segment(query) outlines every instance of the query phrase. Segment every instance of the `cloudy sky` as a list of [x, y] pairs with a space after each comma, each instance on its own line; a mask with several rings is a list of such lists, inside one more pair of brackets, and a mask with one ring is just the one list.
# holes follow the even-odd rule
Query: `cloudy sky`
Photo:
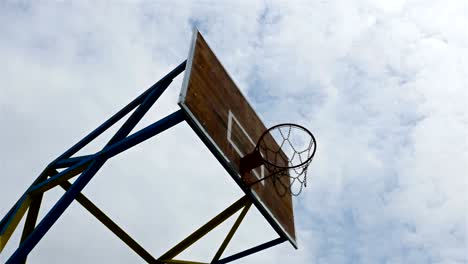
[[[468, 263], [468, 1], [432, 0], [213, 1], [21, 1], [0, 1], [0, 218], [4, 215], [47, 164], [185, 59], [188, 53], [192, 27], [197, 26], [267, 125], [287, 121], [300, 123], [311, 129], [318, 139], [318, 151], [310, 171], [309, 186], [294, 202], [299, 250], [286, 243], [244, 259], [238, 263]], [[156, 257], [163, 253], [242, 195], [241, 191], [186, 124], [181, 124], [109, 161], [83, 192]], [[144, 262], [78, 204], [74, 202], [29, 256], [29, 263], [140, 263]], [[232, 254], [278, 236], [254, 208], [248, 214], [225, 254]], [[232, 223], [232, 219], [178, 257], [187, 260], [209, 261]], [[182, 80], [178, 77], [138, 127], [143, 127], [176, 110]], [[64, 191], [58, 189], [46, 192], [41, 217]], [[20, 232], [16, 232], [0, 256], [0, 262], [6, 261], [18, 244]], [[114, 130], [80, 153], [85, 154], [99, 150]]]

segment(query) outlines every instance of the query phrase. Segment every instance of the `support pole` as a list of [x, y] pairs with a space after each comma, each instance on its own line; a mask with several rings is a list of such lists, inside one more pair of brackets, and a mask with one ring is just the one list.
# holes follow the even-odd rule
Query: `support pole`
[[51, 164], [54, 168], [53, 164], [58, 161], [69, 158], [89, 143], [100, 135], [109, 128], [116, 123], [135, 108], [147, 97], [148, 93], [152, 91], [154, 87], [165, 81], [174, 79], [178, 75], [185, 70], [186, 61], [184, 61], [169, 73], [139, 96], [117, 113], [106, 121], [101, 125], [61, 155], [55, 160]]
[[71, 178], [81, 173], [88, 168], [92, 161], [99, 157], [106, 159], [106, 160], [140, 143], [177, 124], [185, 120], [185, 115], [182, 110], [179, 110], [137, 132], [117, 142], [94, 155], [87, 156], [78, 163], [40, 183], [37, 184], [31, 187], [27, 192], [31, 195], [35, 195], [39, 193], [42, 193], [55, 187], [67, 181]]
[[[24, 241], [31, 233], [34, 229], [36, 224], [40, 208], [43, 196], [43, 194], [39, 194], [39, 195], [33, 197], [31, 203], [29, 207], [28, 212], [24, 226], [23, 231], [20, 242], [20, 246]], [[20, 262], [22, 263], [26, 263], [26, 257]]]
[[[136, 132], [130, 134], [138, 123], [167, 88], [174, 78], [184, 70], [186, 65], [185, 61], [117, 113], [57, 158], [44, 170], [13, 207], [0, 222], [0, 253], [4, 247], [23, 216], [28, 212], [19, 247], [7, 261], [6, 264], [26, 263], [26, 257], [75, 199], [135, 252], [147, 262], [154, 263], [203, 264], [199, 262], [172, 259], [238, 211], [243, 209], [210, 263], [227, 263], [284, 242], [286, 239], [282, 237], [219, 260], [246, 215], [252, 203], [248, 196], [244, 196], [157, 259], [156, 259], [133, 239], [103, 212], [81, 193], [86, 186], [108, 159], [186, 120], [186, 115], [183, 110], [179, 110]], [[94, 154], [77, 157], [71, 157], [77, 152], [133, 110], [134, 111], [101, 151]], [[65, 189], [65, 193], [36, 226], [38, 216], [44, 192], [59, 185]], [[67, 180], [79, 174], [73, 185]], [[59, 173], [55, 170], [58, 168], [66, 168]]]
[[236, 220], [228, 234], [213, 258], [211, 262], [212, 263], [214, 263], [219, 260], [219, 259], [234, 235], [244, 218], [250, 208], [253, 202], [249, 201], [245, 206], [239, 216]]
[[114, 144], [102, 150], [99, 154], [107, 159], [112, 157], [142, 142], [172, 127], [184, 121], [185, 121], [185, 114], [182, 109], [177, 111], [154, 123], [129, 136]]
[[238, 253], [228, 257], [222, 259], [215, 263], [218, 264], [223, 264], [228, 263], [233, 261], [247, 256], [258, 252], [277, 245], [287, 241], [287, 239], [286, 239], [282, 237], [275, 239], [257, 246]]
[[121, 141], [112, 146], [118, 146], [107, 152], [103, 150], [101, 155], [97, 155], [85, 170], [76, 180], [55, 205], [47, 214], [30, 235], [17, 249], [6, 263], [9, 264], [17, 263], [26, 257], [68, 207], [72, 202], [109, 158], [151, 137], [156, 135], [185, 120], [182, 110], [179, 110], [148, 127]]
[[42, 193], [51, 189], [63, 182], [64, 182], [86, 170], [92, 162], [95, 157], [95, 156], [85, 159], [69, 168], [63, 171], [52, 176], [48, 179], [36, 184], [32, 186], [28, 189], [28, 194], [32, 196]]
[[[129, 136], [130, 133], [154, 103], [163, 93], [175, 77], [185, 70], [186, 60], [105, 122], [49, 164], [17, 202], [0, 221], [0, 253], [4, 247], [21, 219], [29, 208], [28, 214], [22, 236], [20, 245], [6, 263], [20, 263], [25, 261], [27, 256], [67, 208], [75, 198], [79, 197], [82, 202], [87, 203], [82, 199], [81, 192], [84, 188], [108, 159], [160, 133], [185, 120], [185, 114], [180, 110]], [[70, 157], [73, 155], [108, 129], [129, 113], [137, 108], [103, 149], [96, 154], [78, 157]], [[40, 222], [35, 228], [42, 197], [44, 192], [59, 185], [66, 185], [69, 179], [80, 174], [73, 184], [69, 186], [65, 193]], [[92, 208], [92, 203], [88, 200], [89, 208], [95, 209], [96, 214], [102, 213], [100, 217], [103, 222], [106, 217], [98, 208]], [[67, 168], [59, 174], [56, 170], [53, 176], [47, 179], [51, 170], [58, 168]], [[152, 261], [156, 260], [148, 254], [144, 259]], [[114, 233], [118, 232], [118, 226], [110, 228]], [[122, 229], [121, 237], [126, 237]], [[136, 249], [136, 241], [131, 248]]]
[[41, 221], [30, 235], [18, 248], [7, 261], [6, 264], [13, 264], [18, 263], [27, 256], [52, 226], [68, 207], [77, 195], [86, 185], [101, 167], [104, 164], [105, 160], [101, 159], [97, 159], [91, 163], [87, 170], [80, 175], [69, 190], [67, 191]]
[[185, 239], [171, 249], [160, 257], [157, 259], [163, 261], [170, 260], [197, 241], [202, 237], [212, 230], [227, 219], [249, 203], [250, 201], [247, 196], [244, 196], [230, 206], [211, 220], [193, 233]]
[[157, 263], [166, 264], [210, 264], [205, 262], [188, 261], [182, 260], [178, 260], [170, 259], [172, 260], [159, 261], [158, 259]]
[[25, 194], [18, 202], [13, 209], [12, 213], [9, 215], [4, 227], [0, 235], [0, 252], [2, 251], [9, 239], [27, 210], [31, 201], [31, 198]]
[[[76, 200], [103, 224], [112, 232], [118, 237], [128, 246], [148, 263], [155, 263], [156, 259], [132, 238], [121, 228], [114, 222], [103, 212], [81, 193], [77, 195]], [[70, 188], [72, 184], [67, 181], [61, 184], [61, 187], [66, 191]]]
[[[6, 244], [17, 225], [13, 225], [15, 217], [19, 217], [19, 221], [23, 217], [24, 213], [20, 215], [17, 214], [23, 211], [18, 209], [24, 204], [26, 198], [29, 197], [27, 190], [19, 199], [3, 218], [0, 222], [0, 253], [1, 253]], [[45, 168], [41, 173], [34, 181], [30, 187], [30, 188], [35, 185], [48, 178], [49, 172], [49, 168]], [[24, 211], [29, 207], [28, 203]]]
[[172, 79], [168, 79], [158, 83], [152, 91], [150, 92], [139, 106], [126, 121], [122, 126], [106, 145], [106, 147], [111, 145], [125, 138], [132, 130], [143, 117], [151, 107], [154, 103], [162, 94], [170, 84], [172, 81]]
[[53, 169], [67, 168], [77, 164], [78, 163], [84, 160], [91, 158], [92, 155], [83, 155], [85, 156], [81, 156], [64, 159], [61, 160], [56, 162], [53, 167]]

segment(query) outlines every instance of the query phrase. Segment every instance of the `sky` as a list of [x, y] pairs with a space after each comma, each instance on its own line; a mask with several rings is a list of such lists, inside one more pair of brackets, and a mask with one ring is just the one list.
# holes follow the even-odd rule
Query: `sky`
[[[468, 1], [405, 0], [240, 1], [7, 1], [0, 1], [0, 151], [0, 218], [6, 213], [47, 164], [187, 58], [193, 26], [197, 26], [235, 81], [268, 126], [283, 122], [295, 122], [308, 127], [318, 139], [317, 153], [309, 170], [308, 186], [294, 202], [298, 251], [286, 243], [242, 259], [236, 263], [468, 263]], [[187, 124], [180, 124], [109, 161], [82, 192], [150, 252], [157, 257], [242, 196], [242, 192]], [[78, 204], [74, 202], [29, 255], [29, 263], [145, 263]], [[252, 208], [227, 249], [226, 256], [278, 237], [258, 211]], [[232, 223], [232, 219], [180, 255], [180, 259], [209, 262]], [[137, 127], [143, 127], [179, 109], [177, 103], [182, 81], [180, 75]], [[40, 218], [58, 200], [63, 190], [54, 189], [45, 193]], [[113, 128], [79, 154], [87, 154], [100, 149], [117, 129]], [[6, 261], [18, 244], [20, 233], [18, 229], [0, 256], [0, 262]]]

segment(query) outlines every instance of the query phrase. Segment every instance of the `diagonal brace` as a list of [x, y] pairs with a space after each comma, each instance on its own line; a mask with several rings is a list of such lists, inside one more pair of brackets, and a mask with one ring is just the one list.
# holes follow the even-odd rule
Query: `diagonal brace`
[[217, 262], [214, 263], [219, 264], [223, 264], [228, 263], [233, 261], [247, 256], [258, 252], [264, 250], [282, 243], [288, 240], [287, 239], [282, 237], [281, 237], [278, 238], [270, 241], [254, 247], [235, 254], [228, 257], [222, 259]]
[[237, 230], [244, 218], [250, 208], [253, 202], [249, 201], [245, 206], [236, 220], [228, 234], [213, 258], [212, 262], [210, 263], [214, 263], [219, 260], [219, 259], [224, 251], [231, 240], [234, 234]]
[[1, 231], [0, 232], [0, 252], [2, 251], [6, 244], [22, 218], [26, 212], [31, 202], [31, 198], [27, 195], [24, 195], [18, 202], [15, 206], [11, 214], [7, 217], [9, 217], [6, 221], [5, 225]]
[[207, 223], [190, 235], [185, 239], [171, 249], [165, 253], [157, 259], [163, 261], [172, 259], [173, 258], [190, 246], [216, 227], [238, 211], [242, 208], [246, 206], [250, 201], [247, 196], [244, 196], [238, 200], [230, 206]]
[[73, 157], [61, 160], [56, 162], [52, 168], [54, 169], [67, 168], [77, 164], [78, 163], [89, 158], [94, 155], [83, 155], [85, 156]]
[[[24, 240], [28, 239], [27, 238], [34, 229], [36, 224], [39, 213], [40, 208], [42, 201], [43, 195], [42, 193], [38, 195], [31, 198], [31, 202], [29, 206], [28, 212], [23, 229], [23, 231], [21, 236], [20, 245]], [[26, 255], [23, 260], [21, 260], [22, 263], [26, 263]]]
[[162, 94], [170, 84], [172, 81], [172, 79], [167, 79], [157, 84], [154, 90], [147, 95], [144, 100], [139, 106], [126, 121], [122, 126], [116, 133], [109, 141], [106, 145], [106, 147], [111, 145], [125, 138], [132, 130], [144, 116], [151, 107], [155, 102]]
[[193, 261], [177, 260], [172, 259], [170, 260], [163, 260], [165, 261], [158, 260], [157, 263], [166, 264], [208, 264], [210, 263], [200, 262]]
[[[114, 222], [103, 212], [88, 199], [87, 197], [80, 193], [74, 198], [86, 209], [119, 238], [136, 253], [141, 257], [148, 263], [155, 263], [156, 259], [148, 252], [133, 239], [121, 228]], [[60, 184], [61, 187], [67, 191], [71, 186], [70, 182], [67, 181]]]
[[[1, 252], [12, 233], [28, 209], [27, 225], [23, 231], [20, 245], [6, 263], [21, 263], [29, 253], [41, 239], [96, 173], [103, 165], [107, 159], [116, 155], [185, 120], [185, 116], [182, 111], [178, 111], [130, 136], [127, 136], [149, 108], [159, 97], [175, 77], [185, 70], [186, 60], [133, 101], [53, 161], [33, 183], [13, 207], [0, 221], [0, 252]], [[93, 155], [69, 158], [137, 107], [137, 109], [103, 150]], [[34, 228], [40, 205], [43, 192], [65, 182], [70, 178], [79, 174], [81, 174], [55, 205], [45, 216], [39, 224]], [[47, 180], [49, 170], [55, 168], [68, 168]]]
[[155, 89], [155, 87], [162, 83], [173, 79], [185, 70], [186, 60], [179, 65], [169, 73], [139, 96], [113, 116], [77, 143], [51, 163], [51, 168], [57, 162], [61, 160], [69, 158], [112, 126], [129, 113], [143, 102], [149, 93]]
[[52, 176], [48, 179], [42, 182], [32, 186], [29, 188], [28, 193], [33, 196], [37, 194], [42, 193], [53, 188], [63, 182], [83, 172], [89, 167], [96, 155], [93, 155], [88, 158], [86, 158], [74, 165], [63, 171]]
[[96, 154], [83, 157], [82, 160], [74, 165], [42, 182], [31, 187], [27, 192], [31, 195], [35, 195], [44, 192], [53, 188], [86, 170], [95, 159], [99, 158], [108, 159], [140, 143], [177, 124], [185, 120], [185, 115], [181, 109], [173, 113], [127, 137], [105, 148]]
[[17, 249], [5, 264], [11, 264], [16, 263], [27, 256], [63, 213], [71, 203], [109, 158], [150, 138], [160, 133], [185, 120], [185, 115], [181, 109], [175, 112], [145, 128], [131, 135], [126, 138], [103, 150], [92, 159], [90, 164], [86, 168], [54, 206], [44, 217], [34, 230], [22, 244]]
[[[17, 224], [13, 224], [17, 221], [20, 221], [24, 215], [25, 211], [28, 209], [30, 201], [27, 201], [29, 196], [26, 191], [15, 204], [8, 212], [3, 218], [0, 222], [0, 254], [8, 241], [11, 235], [16, 228]], [[51, 171], [47, 168], [43, 170], [30, 187], [34, 186], [34, 185], [39, 183], [47, 178]]]

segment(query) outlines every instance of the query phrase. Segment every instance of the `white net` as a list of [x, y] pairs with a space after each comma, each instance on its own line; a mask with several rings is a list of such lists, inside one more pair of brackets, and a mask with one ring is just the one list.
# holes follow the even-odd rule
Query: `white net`
[[295, 196], [299, 195], [307, 184], [307, 171], [310, 164], [315, 153], [316, 147], [316, 142], [314, 137], [310, 131], [303, 127], [295, 124], [281, 124], [271, 128], [260, 138], [256, 148], [262, 155], [262, 158], [267, 169], [271, 178], [277, 192], [281, 196], [290, 193]]

